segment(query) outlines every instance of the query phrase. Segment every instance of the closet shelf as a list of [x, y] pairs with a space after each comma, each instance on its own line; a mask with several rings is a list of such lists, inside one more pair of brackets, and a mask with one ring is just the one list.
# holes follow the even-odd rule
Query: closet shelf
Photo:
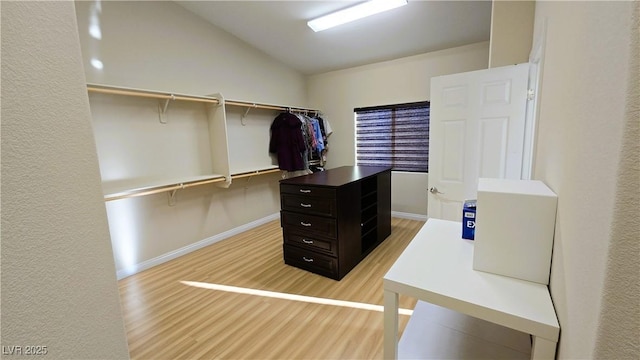
[[[152, 98], [167, 100], [173, 100], [190, 101], [220, 104], [220, 100], [212, 95], [208, 96], [193, 95], [142, 89], [87, 83], [87, 90], [90, 92], [128, 96], [132, 96]], [[310, 112], [319, 112], [318, 110], [299, 107], [291, 107], [279, 105], [259, 103], [236, 100], [226, 100], [224, 105], [252, 108], [309, 113]]]
[[261, 175], [273, 173], [280, 172], [280, 169], [276, 166], [273, 167], [260, 170], [256, 170], [246, 171], [235, 173], [231, 175], [232, 180], [259, 175]]
[[164, 100], [174, 100], [189, 101], [219, 104], [220, 102], [217, 98], [206, 96], [190, 95], [156, 91], [131, 88], [87, 83], [87, 90], [90, 92], [119, 95], [152, 98]]
[[[128, 180], [124, 182], [104, 182], [103, 186], [105, 194], [104, 197], [105, 201], [109, 201], [142, 196], [183, 189], [196, 186], [222, 182], [226, 180], [226, 176], [215, 174], [208, 175], [196, 176], [170, 180], [150, 179], [143, 179], [136, 181], [137, 185], [132, 184], [135, 182]], [[258, 170], [239, 172], [231, 175], [231, 179], [237, 179], [274, 173], [281, 171], [277, 167]]]
[[195, 186], [210, 184], [219, 182], [223, 182], [226, 180], [225, 176], [217, 174], [204, 175], [169, 179], [142, 179], [121, 181], [103, 182], [104, 197], [105, 201], [110, 201], [160, 193], [183, 189]]
[[318, 110], [298, 107], [290, 107], [278, 105], [268, 104], [263, 104], [243, 101], [233, 100], [225, 100], [225, 105], [230, 106], [237, 106], [251, 108], [265, 109], [269, 110], [288, 111], [295, 112], [314, 113], [318, 113]]
[[[166, 124], [168, 119], [166, 115], [169, 104], [176, 100], [189, 102], [192, 104], [203, 103], [207, 106], [201, 107], [205, 113], [209, 135], [208, 144], [211, 161], [210, 166], [200, 164], [184, 173], [191, 174], [213, 173], [208, 175], [154, 178], [142, 178], [144, 172], [163, 174], [162, 169], [152, 165], [148, 171], [139, 171], [132, 169], [131, 178], [105, 181], [102, 183], [105, 201], [111, 201], [161, 193], [165, 192], [169, 194], [169, 206], [175, 204], [175, 194], [179, 190], [195, 186], [210, 184], [227, 189], [235, 179], [249, 179], [254, 176], [280, 172], [278, 165], [272, 165], [270, 156], [254, 156], [256, 149], [264, 149], [268, 143], [269, 126], [263, 119], [273, 120], [272, 111], [286, 111], [302, 113], [319, 113], [319, 110], [236, 100], [227, 100], [220, 94], [199, 96], [152, 90], [88, 83], [87, 92], [92, 93], [152, 100], [132, 102], [144, 110], [145, 120], [152, 114], [147, 111], [149, 106], [156, 108], [160, 123]], [[121, 104], [122, 99], [106, 102], [91, 97], [92, 115], [104, 123], [114, 117], [135, 119], [139, 114], [138, 107], [132, 109], [131, 101], [125, 100], [126, 107]], [[203, 149], [195, 149], [197, 144], [187, 149], [179, 149], [181, 156], [200, 157]], [[175, 119], [188, 116], [190, 120], [203, 118], [201, 113], [185, 114], [182, 107], [175, 112]], [[233, 121], [228, 121], [228, 114], [238, 115], [238, 107], [246, 109], [239, 112], [241, 124], [248, 128], [241, 128]], [[150, 126], [161, 135], [175, 130], [171, 128], [155, 128], [154, 123], [144, 122], [147, 130]], [[257, 111], [245, 125], [244, 121], [252, 109], [262, 109], [270, 111]], [[244, 140], [248, 136], [255, 136], [260, 138], [247, 144]], [[102, 154], [110, 154], [109, 148], [102, 148]], [[106, 170], [105, 179], [113, 176]], [[227, 105], [236, 109], [229, 111]], [[136, 158], [144, 159], [144, 154]], [[135, 151], [136, 146], [129, 146]]]

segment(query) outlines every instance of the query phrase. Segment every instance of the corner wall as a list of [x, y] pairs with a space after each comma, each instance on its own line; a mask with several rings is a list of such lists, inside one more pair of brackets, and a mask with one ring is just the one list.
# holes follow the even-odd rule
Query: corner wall
[[[640, 311], [637, 295], [639, 264], [637, 235], [640, 229], [635, 230], [636, 241], [627, 241], [615, 235], [623, 226], [634, 226], [618, 220], [637, 216], [635, 209], [618, 209], [614, 201], [620, 189], [616, 177], [622, 170], [620, 160], [629, 156], [632, 148], [621, 148], [621, 142], [625, 126], [625, 109], [629, 104], [627, 92], [633, 78], [628, 75], [639, 70], [630, 68], [630, 58], [638, 55], [638, 47], [630, 48], [632, 14], [638, 15], [633, 2], [560, 2], [545, 1], [536, 3], [535, 34], [542, 34], [543, 22], [548, 22], [540, 104], [536, 158], [533, 177], [547, 183], [559, 196], [550, 283], [550, 289], [561, 327], [561, 334], [557, 358], [564, 359], [608, 358], [613, 359], [638, 358], [638, 318]], [[622, 325], [609, 327], [606, 346], [598, 337], [598, 327], [609, 315], [611, 309], [624, 312], [628, 323], [635, 324], [635, 332]], [[615, 286], [620, 292], [602, 295], [610, 283], [621, 281], [614, 276], [621, 273], [635, 274], [626, 287]], [[635, 254], [631, 261], [619, 262], [614, 256], [621, 253]], [[628, 176], [638, 190], [638, 172]]]
[[[311, 76], [309, 80], [308, 90], [310, 103], [315, 107], [323, 110], [334, 131], [329, 140], [328, 168], [355, 164], [355, 141], [354, 108], [430, 100], [430, 79], [435, 76], [485, 69], [488, 63], [489, 42], [478, 43], [394, 60]], [[392, 210], [402, 212], [427, 216], [427, 199], [428, 173], [415, 173], [393, 172], [392, 179]]]
[[[74, 8], [71, 2], [10, 2], [2, 2], [2, 178], [1, 309], [3, 358], [87, 359], [91, 358], [128, 359], [128, 351], [120, 304], [106, 214], [102, 197], [99, 171], [82, 66]], [[38, 350], [42, 356], [27, 356], [27, 350]]]

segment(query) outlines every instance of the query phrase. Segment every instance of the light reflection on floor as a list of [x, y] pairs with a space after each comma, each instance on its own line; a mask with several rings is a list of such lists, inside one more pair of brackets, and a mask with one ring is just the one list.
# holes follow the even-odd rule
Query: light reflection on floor
[[[347, 307], [351, 307], [351, 308], [384, 312], [384, 306], [365, 303], [340, 300], [301, 295], [247, 288], [201, 282], [187, 281], [179, 281], [184, 285], [214, 290], [267, 297], [311, 303]], [[411, 316], [413, 314], [413, 310], [399, 308], [399, 314]]]

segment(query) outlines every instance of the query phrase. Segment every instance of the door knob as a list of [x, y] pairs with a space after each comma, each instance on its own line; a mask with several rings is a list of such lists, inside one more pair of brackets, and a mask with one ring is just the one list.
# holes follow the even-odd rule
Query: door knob
[[444, 194], [444, 193], [439, 191], [437, 188], [438, 187], [432, 187], [428, 190], [433, 194]]

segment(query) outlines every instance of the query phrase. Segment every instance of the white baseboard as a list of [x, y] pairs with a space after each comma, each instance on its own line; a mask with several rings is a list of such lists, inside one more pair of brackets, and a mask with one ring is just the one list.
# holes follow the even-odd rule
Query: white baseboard
[[403, 218], [411, 220], [422, 221], [427, 221], [428, 217], [425, 215], [410, 213], [392, 211], [391, 215], [393, 216], [391, 217]]
[[117, 278], [118, 280], [135, 274], [189, 253], [210, 245], [227, 238], [241, 233], [274, 220], [279, 219], [281, 213], [276, 213], [229, 230], [189, 245], [135, 265], [117, 271]]

